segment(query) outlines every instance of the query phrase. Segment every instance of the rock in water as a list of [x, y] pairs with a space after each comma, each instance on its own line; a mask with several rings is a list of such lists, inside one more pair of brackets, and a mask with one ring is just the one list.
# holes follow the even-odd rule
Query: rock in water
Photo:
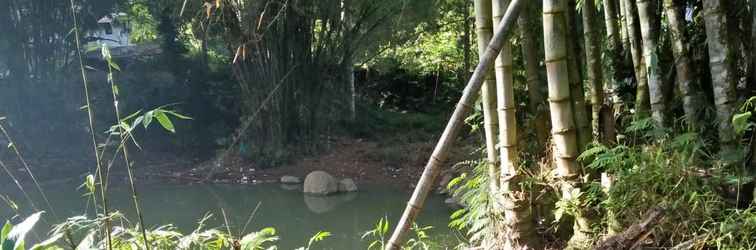
[[314, 171], [307, 175], [305, 179], [304, 186], [304, 193], [316, 195], [327, 195], [338, 192], [338, 184], [335, 178], [326, 172], [322, 171]]
[[288, 176], [288, 175], [286, 176], [282, 176], [280, 180], [281, 183], [284, 184], [298, 184], [302, 183], [301, 179], [298, 177], [292, 176]]
[[338, 191], [341, 192], [354, 192], [358, 191], [358, 188], [356, 184], [353, 179], [349, 178], [348, 178], [340, 180], [338, 186]]

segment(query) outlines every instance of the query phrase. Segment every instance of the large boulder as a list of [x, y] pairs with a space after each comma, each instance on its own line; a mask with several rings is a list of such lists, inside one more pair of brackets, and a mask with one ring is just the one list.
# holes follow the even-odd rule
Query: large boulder
[[338, 184], [338, 191], [341, 192], [354, 192], [358, 191], [358, 188], [356, 184], [353, 179], [349, 178], [345, 178], [347, 179], [342, 179]]
[[290, 176], [286, 175], [288, 176], [282, 176], [280, 180], [281, 183], [284, 184], [298, 184], [302, 183], [300, 177]]
[[308, 194], [317, 195], [327, 195], [338, 192], [338, 183], [336, 179], [332, 176], [326, 172], [322, 171], [314, 171], [307, 175], [305, 179], [303, 192]]

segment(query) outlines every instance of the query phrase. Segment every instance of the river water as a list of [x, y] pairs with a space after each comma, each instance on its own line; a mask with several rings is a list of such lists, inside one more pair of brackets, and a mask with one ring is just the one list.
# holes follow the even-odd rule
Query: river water
[[[212, 228], [224, 225], [221, 209], [226, 213], [233, 233], [238, 235], [258, 203], [259, 208], [252, 218], [246, 231], [258, 230], [267, 227], [274, 227], [280, 237], [278, 243], [279, 249], [292, 249], [305, 245], [311, 236], [320, 231], [329, 231], [333, 235], [317, 245], [317, 249], [365, 249], [369, 242], [359, 239], [361, 235], [372, 228], [380, 218], [387, 217], [392, 226], [396, 223], [411, 193], [390, 187], [378, 185], [362, 185], [357, 193], [340, 194], [326, 197], [315, 197], [302, 194], [299, 186], [284, 186], [277, 184], [238, 185], [198, 184], [193, 185], [173, 184], [151, 184], [138, 187], [145, 223], [152, 226], [172, 224], [185, 233], [191, 232], [196, 226], [198, 220], [208, 213], [214, 214], [208, 223]], [[82, 196], [83, 190], [77, 189], [78, 183], [42, 185], [59, 218], [83, 214], [93, 209]], [[454, 237], [447, 225], [450, 211], [443, 203], [443, 197], [434, 195], [428, 199], [418, 224], [434, 227], [429, 232], [435, 241], [452, 242]], [[110, 187], [109, 194], [111, 207], [126, 214], [132, 221], [136, 221], [128, 185]], [[29, 214], [31, 206], [12, 184], [0, 185], [0, 193], [14, 199], [22, 208], [22, 213]], [[31, 185], [27, 189], [38, 207], [49, 210]], [[9, 207], [0, 203], [0, 219], [6, 219], [13, 215]], [[41, 223], [36, 229], [42, 236], [49, 228], [49, 224]], [[49, 211], [44, 215], [49, 222], [56, 222], [54, 216]]]

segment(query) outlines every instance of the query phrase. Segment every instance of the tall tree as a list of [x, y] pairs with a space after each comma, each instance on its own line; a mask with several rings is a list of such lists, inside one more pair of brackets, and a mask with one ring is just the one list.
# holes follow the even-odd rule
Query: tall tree
[[630, 45], [630, 50], [635, 73], [637, 86], [636, 91], [636, 97], [635, 104], [636, 114], [643, 116], [647, 115], [649, 108], [649, 97], [646, 61], [643, 57], [642, 48], [641, 33], [638, 24], [638, 20], [636, 6], [633, 0], [620, 0], [624, 2], [625, 8], [626, 27], [628, 32], [628, 38]]
[[[562, 199], [567, 200], [578, 199], [572, 195], [580, 191], [579, 181], [580, 170], [576, 158], [579, 153], [577, 133], [570, 90], [569, 68], [567, 35], [568, 29], [566, 22], [567, 0], [543, 0], [543, 17], [545, 58], [548, 81], [548, 97], [552, 124], [553, 150], [557, 176], [561, 184]], [[586, 236], [582, 233], [587, 231], [585, 218], [577, 214], [575, 220], [575, 234], [572, 238], [578, 241], [583, 241], [577, 238]]]
[[601, 128], [601, 113], [604, 101], [604, 92], [601, 57], [601, 48], [599, 36], [600, 32], [597, 28], [596, 17], [597, 11], [594, 1], [584, 1], [582, 5], [582, 15], [585, 49], [587, 80], [590, 88], [592, 111], [592, 132], [594, 137], [598, 140], [602, 137]]
[[667, 125], [667, 119], [666, 104], [664, 96], [664, 89], [661, 69], [659, 64], [658, 41], [659, 34], [658, 33], [659, 28], [656, 24], [657, 14], [655, 6], [659, 6], [652, 0], [636, 0], [639, 17], [640, 28], [642, 36], [643, 54], [643, 58], [645, 62], [647, 77], [647, 82], [649, 94], [649, 99], [652, 113], [652, 117], [657, 124], [663, 127]]
[[697, 108], [694, 101], [696, 93], [693, 84], [694, 77], [687, 42], [690, 40], [686, 38], [685, 31], [685, 20], [683, 16], [682, 10], [675, 0], [664, 0], [664, 7], [669, 27], [673, 53], [675, 59], [676, 77], [676, 82], [682, 97], [684, 113], [688, 125], [695, 125], [696, 112]]
[[522, 11], [518, 21], [518, 25], [521, 36], [521, 46], [523, 61], [525, 67], [526, 81], [528, 92], [528, 111], [534, 117], [530, 120], [534, 127], [537, 143], [539, 149], [546, 145], [548, 138], [548, 116], [545, 98], [544, 99], [545, 86], [541, 81], [539, 61], [540, 62], [537, 42], [539, 42], [535, 34], [541, 34], [540, 30], [534, 30], [533, 25], [539, 20], [535, 20], [531, 11], [535, 11], [536, 4], [529, 4], [527, 8]]
[[[488, 71], [481, 90], [481, 97], [483, 109], [487, 159], [489, 165], [488, 169], [491, 186], [490, 192], [497, 192], [499, 187], [498, 181], [500, 164], [496, 146], [497, 146], [498, 123], [499, 119], [496, 110], [497, 105], [496, 94], [496, 79], [493, 71]], [[491, 39], [493, 30], [492, 21], [492, 4], [490, 0], [475, 0], [474, 4], [476, 23], [476, 29], [478, 40], [478, 46], [479, 56], [482, 57]]]
[[714, 99], [714, 103], [716, 107], [718, 128], [720, 143], [725, 149], [729, 149], [734, 145], [736, 137], [730, 120], [734, 110], [735, 94], [735, 86], [736, 82], [735, 71], [731, 56], [732, 52], [728, 40], [725, 9], [725, 1], [719, 0], [707, 0], [703, 2], [705, 30], [706, 30], [706, 41], [708, 45], [709, 63], [712, 80]]
[[[500, 53], [495, 62], [497, 105], [499, 124], [499, 142], [501, 170], [500, 189], [499, 193], [504, 212], [507, 230], [506, 235], [505, 249], [541, 249], [541, 244], [535, 228], [528, 197], [529, 190], [524, 190], [521, 183], [524, 176], [520, 167], [518, 146], [516, 112], [516, 104], [514, 96], [513, 59], [511, 42], [507, 41], [503, 44]], [[492, 0], [494, 29], [498, 28], [499, 24], [505, 13], [509, 4], [510, 0]]]

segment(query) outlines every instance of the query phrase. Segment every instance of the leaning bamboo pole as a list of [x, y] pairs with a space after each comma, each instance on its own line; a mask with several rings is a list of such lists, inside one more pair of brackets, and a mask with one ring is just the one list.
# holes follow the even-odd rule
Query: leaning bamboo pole
[[441, 166], [448, 156], [448, 152], [456, 138], [458, 133], [464, 125], [464, 120], [469, 114], [482, 84], [486, 74], [490, 69], [501, 49], [502, 45], [512, 34], [512, 29], [516, 22], [519, 12], [526, 0], [513, 0], [499, 26], [496, 30], [493, 37], [467, 85], [464, 90], [461, 98], [457, 105], [438, 142], [405, 209], [399, 222], [385, 248], [387, 250], [399, 249], [403, 243], [411, 226], [419, 214], [437, 176]]
[[[490, 192], [495, 193], [499, 188], [499, 182], [498, 180], [500, 163], [496, 147], [498, 143], [497, 135], [499, 124], [499, 119], [496, 110], [497, 106], [496, 91], [496, 80], [493, 71], [489, 70], [487, 73], [481, 89], [481, 98], [484, 120], [484, 132], [485, 136], [488, 171], [490, 183]], [[475, 0], [474, 4], [476, 27], [476, 31], [478, 42], [478, 49], [480, 58], [484, 55], [486, 48], [493, 35], [493, 29], [491, 20], [492, 16], [492, 3], [488, 0]]]

